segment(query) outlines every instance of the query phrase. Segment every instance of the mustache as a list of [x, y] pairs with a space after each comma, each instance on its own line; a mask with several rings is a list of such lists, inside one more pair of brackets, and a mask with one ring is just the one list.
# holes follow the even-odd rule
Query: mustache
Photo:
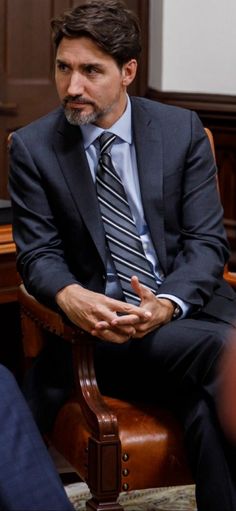
[[64, 97], [63, 102], [62, 100], [63, 106], [66, 106], [69, 101], [69, 103], [84, 104], [89, 104], [93, 105], [95, 104], [91, 101], [79, 95], [75, 96], [68, 96]]

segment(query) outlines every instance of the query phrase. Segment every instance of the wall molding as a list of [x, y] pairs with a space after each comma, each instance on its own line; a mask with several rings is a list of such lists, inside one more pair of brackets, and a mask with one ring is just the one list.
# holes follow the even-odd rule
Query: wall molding
[[164, 103], [182, 107], [197, 111], [201, 118], [210, 117], [214, 120], [215, 118], [216, 124], [222, 125], [222, 121], [226, 120], [229, 123], [236, 129], [235, 123], [236, 119], [236, 96], [226, 95], [194, 93], [188, 93], [166, 92], [155, 90], [151, 88], [147, 88], [146, 97]]

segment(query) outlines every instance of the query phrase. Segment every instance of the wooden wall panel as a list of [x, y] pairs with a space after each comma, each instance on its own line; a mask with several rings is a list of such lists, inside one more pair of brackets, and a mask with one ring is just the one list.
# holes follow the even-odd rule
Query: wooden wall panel
[[50, 29], [48, 21], [51, 16], [51, 7], [50, 2], [43, 2], [45, 8], [41, 8], [42, 3], [37, 0], [24, 0], [24, 15], [22, 15], [22, 6], [20, 0], [8, 0], [8, 10], [6, 35], [7, 57], [7, 72], [8, 82], [10, 85], [15, 81], [19, 81], [25, 84], [30, 84], [35, 80], [44, 80], [49, 78], [51, 67], [51, 56], [48, 50], [50, 46]]
[[21, 126], [42, 115], [58, 105], [58, 100], [54, 84], [54, 57], [51, 39], [50, 24], [50, 20], [58, 11], [58, 6], [63, 9], [67, 8], [70, 4], [70, 0], [43, 0], [39, 2], [38, 0], [8, 0], [6, 13], [5, 36], [6, 45], [5, 52], [5, 79], [6, 97], [9, 102], [14, 101], [17, 105], [17, 117], [14, 121], [11, 119], [7, 127], [9, 131], [19, 126]]
[[[5, 51], [4, 32], [5, 11], [5, 2], [1, 1], [3, 2], [0, 2], [0, 76], [2, 77], [3, 76], [5, 61], [5, 54], [4, 56]], [[1, 78], [0, 83], [0, 105], [3, 100], [5, 91], [4, 90], [4, 82]]]
[[1, 61], [0, 116], [0, 198], [8, 198], [7, 186], [8, 176], [8, 164], [6, 144], [8, 133], [26, 124], [50, 111], [58, 105], [58, 99], [54, 83], [54, 55], [50, 29], [50, 19], [71, 5], [71, 0], [5, 0], [0, 2], [0, 49]]

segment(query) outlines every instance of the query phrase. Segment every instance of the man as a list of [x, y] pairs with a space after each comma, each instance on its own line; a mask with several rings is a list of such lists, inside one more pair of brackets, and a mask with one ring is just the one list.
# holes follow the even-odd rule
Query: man
[[[15, 133], [12, 138], [10, 186], [14, 215], [14, 235], [18, 250], [18, 267], [28, 291], [41, 301], [52, 307], [59, 307], [70, 320], [92, 334], [96, 345], [96, 369], [101, 390], [113, 394], [147, 396], [175, 407], [184, 425], [189, 459], [195, 480], [198, 511], [231, 511], [236, 509], [235, 451], [227, 446], [220, 429], [216, 411], [217, 365], [235, 318], [235, 294], [223, 279], [223, 269], [228, 257], [228, 247], [222, 222], [223, 216], [216, 185], [216, 171], [209, 143], [201, 123], [195, 113], [139, 98], [128, 98], [127, 88], [135, 78], [140, 47], [139, 27], [135, 17], [119, 0], [91, 1], [74, 9], [52, 22], [56, 52], [56, 84], [62, 107]], [[39, 363], [36, 380], [31, 379], [30, 399], [34, 399], [33, 390], [42, 377]], [[156, 389], [151, 397], [150, 388]]]
[[0, 385], [1, 393], [0, 416], [1, 431], [0, 442], [0, 511], [72, 511], [73, 507], [69, 501], [50, 457], [35, 424], [31, 413], [12, 375], [4, 366], [0, 365]]

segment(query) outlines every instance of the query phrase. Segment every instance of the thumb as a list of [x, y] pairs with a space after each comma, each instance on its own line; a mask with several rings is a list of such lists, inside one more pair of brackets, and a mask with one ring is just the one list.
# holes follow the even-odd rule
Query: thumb
[[138, 295], [141, 300], [142, 301], [147, 295], [148, 289], [139, 282], [139, 280], [137, 276], [132, 276], [131, 279], [131, 285], [134, 292]]

